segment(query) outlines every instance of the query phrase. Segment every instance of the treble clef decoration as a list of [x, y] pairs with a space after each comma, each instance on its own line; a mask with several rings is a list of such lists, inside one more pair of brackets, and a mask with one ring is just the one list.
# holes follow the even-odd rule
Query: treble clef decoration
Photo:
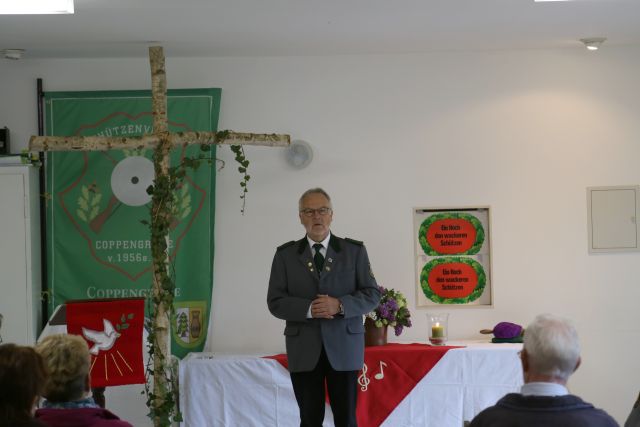
[[366, 375], [367, 371], [367, 366], [365, 363], [363, 366], [362, 373], [358, 378], [358, 383], [361, 387], [362, 392], [367, 391], [370, 380]]

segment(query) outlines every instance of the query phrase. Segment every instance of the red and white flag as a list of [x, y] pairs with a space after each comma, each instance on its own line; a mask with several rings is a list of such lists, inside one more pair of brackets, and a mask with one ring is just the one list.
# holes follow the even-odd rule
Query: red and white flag
[[66, 311], [67, 329], [68, 333], [82, 336], [89, 346], [91, 357], [91, 382], [93, 388], [132, 384], [140, 384], [145, 382], [143, 358], [143, 349], [142, 334], [144, 322], [144, 298], [132, 299], [102, 300], [67, 302]]

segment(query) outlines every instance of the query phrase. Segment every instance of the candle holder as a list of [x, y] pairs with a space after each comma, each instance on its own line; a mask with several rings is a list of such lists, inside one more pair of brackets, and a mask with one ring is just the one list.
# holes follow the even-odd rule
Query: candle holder
[[429, 337], [429, 340], [432, 345], [445, 345], [447, 341], [448, 333], [448, 319], [449, 313], [427, 313]]

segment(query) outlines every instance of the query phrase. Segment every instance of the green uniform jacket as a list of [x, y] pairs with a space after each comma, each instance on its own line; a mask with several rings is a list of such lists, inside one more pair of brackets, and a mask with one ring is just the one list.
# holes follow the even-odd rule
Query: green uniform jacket
[[[338, 238], [332, 234], [329, 241], [323, 269], [319, 277], [316, 271], [310, 247], [306, 238], [284, 244], [277, 249], [273, 261], [267, 297], [267, 303], [270, 311], [275, 317], [286, 320], [285, 333], [289, 372], [303, 372], [312, 370], [316, 366], [323, 346], [333, 369], [340, 371], [352, 371], [361, 369], [364, 361], [364, 335], [363, 316], [378, 305], [381, 295], [370, 267], [367, 251], [362, 243], [354, 240]], [[340, 300], [343, 305], [344, 315], [337, 315], [332, 319], [307, 319], [307, 313], [312, 301], [319, 294], [327, 294]]]

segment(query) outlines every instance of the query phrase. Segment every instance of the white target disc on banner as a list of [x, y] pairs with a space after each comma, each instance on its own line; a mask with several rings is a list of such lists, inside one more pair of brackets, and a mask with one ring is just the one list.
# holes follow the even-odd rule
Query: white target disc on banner
[[112, 171], [111, 180], [111, 187], [114, 194], [119, 201], [124, 204], [130, 206], [141, 206], [146, 204], [151, 200], [151, 196], [146, 191], [149, 186], [153, 184], [154, 176], [154, 167], [152, 161], [144, 157], [138, 156], [131, 156], [124, 159], [117, 164]]

